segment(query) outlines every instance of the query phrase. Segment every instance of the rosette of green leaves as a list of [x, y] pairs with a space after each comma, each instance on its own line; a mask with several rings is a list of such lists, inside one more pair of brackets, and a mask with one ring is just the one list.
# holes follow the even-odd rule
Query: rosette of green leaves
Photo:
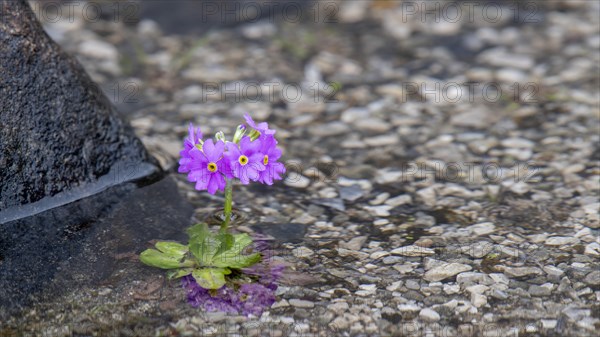
[[169, 270], [169, 278], [178, 278], [191, 274], [199, 285], [206, 289], [220, 289], [226, 282], [225, 276], [231, 274], [232, 269], [239, 269], [248, 267], [260, 261], [261, 255], [257, 253], [247, 255], [243, 253], [246, 248], [252, 244], [252, 238], [247, 234], [231, 234], [221, 232], [217, 234], [210, 232], [206, 224], [200, 223], [188, 229], [189, 241], [188, 246], [176, 242], [162, 241], [155, 243], [155, 249], [147, 249], [140, 254], [140, 260], [146, 265]]

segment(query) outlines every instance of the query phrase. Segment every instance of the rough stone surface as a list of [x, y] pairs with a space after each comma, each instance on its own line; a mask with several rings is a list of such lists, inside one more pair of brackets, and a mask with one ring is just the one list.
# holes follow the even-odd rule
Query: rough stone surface
[[[151, 161], [141, 142], [136, 138], [131, 128], [121, 121], [112, 105], [93, 82], [76, 60], [66, 54], [49, 38], [25, 1], [0, 1], [2, 20], [0, 24], [0, 43], [2, 47], [0, 62], [3, 83], [0, 89], [1, 112], [0, 117], [0, 164], [2, 168], [2, 179], [0, 183], [0, 210], [24, 204], [32, 203], [96, 180], [107, 173], [118, 164], [128, 167], [128, 173], [135, 177], [141, 163]], [[120, 178], [114, 177], [115, 184]]]
[[424, 308], [426, 309], [422, 309], [419, 313], [419, 317], [425, 321], [428, 322], [436, 322], [440, 320], [440, 315], [435, 311], [429, 308]]
[[472, 267], [468, 265], [457, 263], [451, 263], [447, 264], [443, 264], [439, 266], [433, 268], [427, 271], [424, 276], [424, 279], [428, 281], [440, 281], [458, 274], [462, 272], [467, 271], [472, 269]]

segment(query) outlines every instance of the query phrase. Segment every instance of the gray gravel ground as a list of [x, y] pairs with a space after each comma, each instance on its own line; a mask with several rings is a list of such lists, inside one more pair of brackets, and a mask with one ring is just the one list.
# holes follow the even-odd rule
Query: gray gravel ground
[[133, 26], [111, 21], [90, 22], [79, 17], [46, 24], [49, 34], [80, 61], [128, 118], [145, 145], [176, 178], [182, 194], [197, 207], [198, 220], [221, 206], [222, 197], [199, 193], [176, 171], [178, 154], [190, 120], [202, 126], [206, 135], [221, 129], [231, 132], [247, 110], [276, 127], [289, 171], [287, 180], [271, 188], [257, 186], [235, 187], [235, 206], [247, 217], [239, 231], [262, 231], [275, 236], [277, 257], [290, 264], [290, 271], [278, 291], [278, 302], [259, 319], [205, 313], [187, 306], [178, 282], [165, 282], [160, 271], [148, 269], [129, 255], [113, 280], [44, 302], [6, 323], [5, 334], [18, 331], [51, 336], [73, 335], [212, 335], [336, 336], [597, 336], [600, 327], [599, 150], [600, 1], [533, 1], [526, 4], [504, 3], [498, 19], [485, 1], [455, 20], [448, 3], [441, 0], [441, 20], [415, 13], [393, 1], [336, 1], [337, 17], [298, 22], [266, 20], [214, 30], [202, 36], [169, 35], [148, 19]]

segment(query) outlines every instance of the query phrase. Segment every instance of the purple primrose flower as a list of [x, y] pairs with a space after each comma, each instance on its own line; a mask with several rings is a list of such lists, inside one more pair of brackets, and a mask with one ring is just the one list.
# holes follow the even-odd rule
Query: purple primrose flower
[[196, 182], [195, 188], [198, 190], [208, 190], [209, 194], [213, 194], [218, 190], [224, 191], [226, 184], [224, 175], [227, 175], [229, 170], [223, 158], [223, 152], [226, 144], [221, 140], [215, 143], [210, 139], [204, 142], [201, 150], [197, 148], [192, 149], [189, 153], [192, 161], [187, 165], [190, 171], [188, 175], [188, 180], [192, 182]]
[[277, 141], [274, 136], [275, 130], [269, 129], [267, 122], [256, 123], [249, 115], [245, 113], [245, 120], [251, 129], [250, 134], [243, 136], [247, 128], [243, 124], [238, 127], [233, 142], [225, 140], [222, 132], [217, 133], [217, 143], [210, 139], [203, 143], [201, 130], [190, 123], [188, 131], [188, 136], [184, 141], [184, 147], [180, 152], [179, 173], [188, 173], [188, 180], [196, 183], [195, 188], [199, 190], [206, 190], [213, 195], [217, 190], [224, 191], [226, 186], [227, 179], [237, 178], [243, 184], [247, 184], [251, 181], [257, 181], [263, 184], [272, 185], [275, 180], [281, 180], [286, 170], [284, 165], [278, 161], [281, 156], [281, 151], [277, 146]]
[[227, 152], [225, 155], [230, 167], [231, 173], [234, 177], [239, 179], [242, 184], [248, 184], [250, 180], [256, 181], [260, 178], [259, 173], [265, 169], [263, 162], [264, 155], [260, 152], [261, 146], [260, 140], [251, 141], [251, 137], [245, 136], [240, 140], [239, 148], [235, 143], [227, 142]]

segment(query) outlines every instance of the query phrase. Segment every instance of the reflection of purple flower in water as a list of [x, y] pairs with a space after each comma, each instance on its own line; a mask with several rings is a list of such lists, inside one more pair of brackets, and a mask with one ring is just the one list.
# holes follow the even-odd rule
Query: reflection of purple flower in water
[[286, 267], [284, 264], [270, 261], [274, 254], [273, 251], [273, 244], [272, 239], [265, 235], [255, 234], [253, 237], [253, 249], [260, 252], [263, 257], [259, 263], [243, 269], [244, 274], [257, 276], [260, 277], [260, 282], [268, 287], [276, 287], [276, 282], [283, 274]]
[[264, 309], [270, 307], [275, 301], [274, 291], [277, 289], [275, 284], [275, 289], [269, 288], [259, 283], [249, 283], [241, 285], [239, 292], [239, 297], [240, 311], [246, 315], [252, 314], [257, 316], [261, 315]]
[[252, 235], [252, 246], [253, 251], [260, 252], [263, 257], [262, 262], [266, 261], [271, 257], [270, 253], [272, 252], [272, 243], [273, 239], [271, 237], [261, 234], [256, 234], [256, 233]]
[[282, 276], [286, 266], [282, 264], [259, 263], [255, 265], [248, 268], [243, 269], [244, 274], [259, 276], [260, 278], [260, 282], [269, 288], [274, 288], [273, 290], [277, 289], [276, 281]]
[[284, 264], [272, 264], [267, 257], [271, 256], [270, 246], [266, 237], [258, 236], [255, 239], [253, 244], [256, 251], [260, 251], [263, 256], [263, 260], [259, 263], [242, 270], [244, 274], [258, 280], [254, 283], [245, 283], [240, 286], [238, 290], [234, 289], [231, 285], [226, 285], [215, 291], [210, 291], [199, 286], [193, 277], [189, 275], [182, 278], [182, 286], [188, 290], [188, 302], [194, 307], [200, 307], [207, 311], [221, 311], [229, 313], [240, 313], [247, 316], [252, 315], [260, 316], [264, 310], [269, 308], [275, 301], [275, 292], [277, 289], [277, 281], [282, 275], [285, 268]]
[[194, 307], [201, 307], [208, 311], [220, 311], [232, 313], [238, 313], [240, 305], [238, 302], [238, 295], [234, 290], [224, 286], [216, 291], [213, 296], [210, 291], [199, 286], [191, 274], [182, 278], [182, 286], [188, 290], [188, 302]]

